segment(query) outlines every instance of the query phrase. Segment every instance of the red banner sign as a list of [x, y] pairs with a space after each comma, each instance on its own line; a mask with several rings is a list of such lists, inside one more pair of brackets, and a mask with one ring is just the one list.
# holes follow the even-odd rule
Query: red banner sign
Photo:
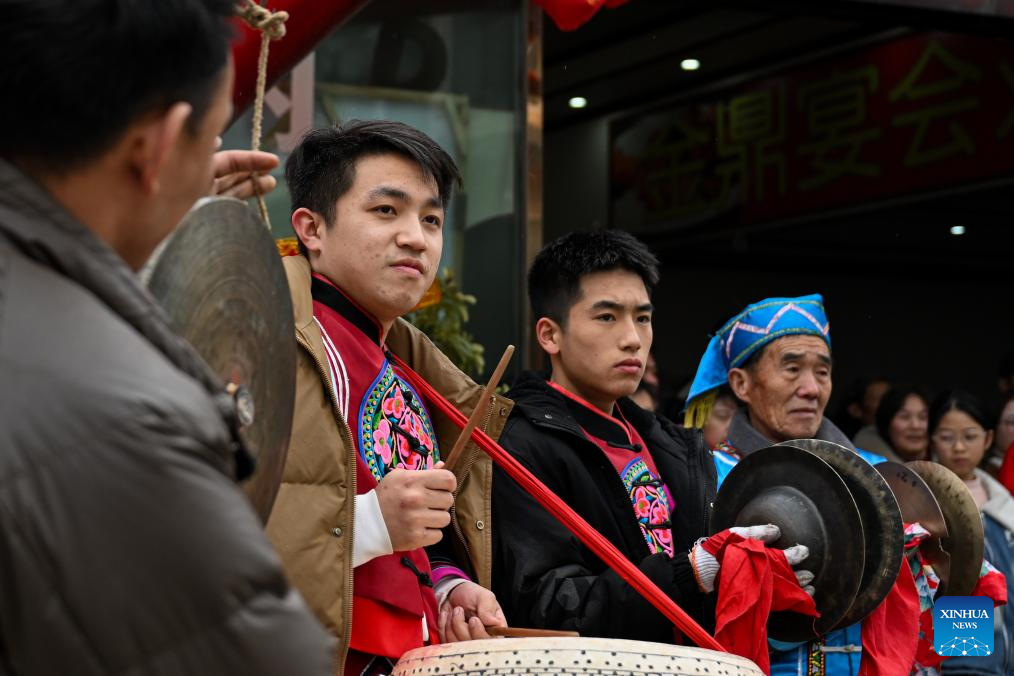
[[734, 223], [756, 223], [909, 193], [1014, 175], [1014, 44], [996, 40], [944, 34], [920, 34], [749, 84], [719, 99], [627, 118], [614, 123], [611, 132], [611, 185], [613, 226], [636, 231], [668, 229], [713, 220]]
[[860, 1], [886, 5], [892, 5], [925, 9], [977, 14], [1005, 16], [1014, 16], [1014, 0], [860, 0]]

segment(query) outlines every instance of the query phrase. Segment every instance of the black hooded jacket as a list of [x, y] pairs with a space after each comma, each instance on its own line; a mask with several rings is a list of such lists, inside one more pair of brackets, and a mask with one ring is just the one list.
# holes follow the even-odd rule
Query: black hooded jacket
[[[609, 441], [609, 423], [552, 389], [541, 375], [526, 372], [507, 395], [516, 403], [499, 443], [605, 537], [694, 618], [709, 630], [714, 624], [714, 602], [699, 591], [687, 555], [696, 540], [707, 535], [716, 482], [713, 460], [699, 432], [685, 430], [623, 398], [618, 404], [623, 415], [644, 440], [660, 474], [673, 495], [672, 532], [676, 555], [671, 559], [662, 553], [651, 554], [639, 527], [625, 486], [609, 460], [581, 428]], [[672, 624], [525, 492], [499, 468], [495, 466], [493, 484], [493, 589], [511, 625], [577, 631], [583, 635], [673, 643]]]

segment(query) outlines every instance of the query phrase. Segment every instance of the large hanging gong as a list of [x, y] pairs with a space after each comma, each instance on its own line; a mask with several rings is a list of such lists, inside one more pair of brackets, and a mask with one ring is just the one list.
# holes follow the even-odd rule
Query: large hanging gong
[[188, 341], [237, 396], [241, 418], [246, 425], [239, 431], [256, 464], [254, 473], [242, 485], [262, 520], [266, 523], [278, 489], [288, 447], [294, 407], [296, 347], [291, 303], [283, 267], [271, 234], [243, 202], [232, 198], [210, 198], [203, 201], [186, 216], [169, 240], [162, 245], [143, 273], [151, 292], [171, 317], [178, 332]]

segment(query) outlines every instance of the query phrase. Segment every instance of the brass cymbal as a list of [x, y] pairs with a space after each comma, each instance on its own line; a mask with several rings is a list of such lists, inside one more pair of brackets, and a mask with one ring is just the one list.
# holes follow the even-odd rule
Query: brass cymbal
[[927, 484], [914, 470], [901, 463], [888, 461], [878, 464], [874, 467], [884, 478], [892, 490], [898, 502], [905, 523], [918, 523], [932, 535], [945, 538], [948, 534], [946, 523], [939, 503]]
[[770, 546], [783, 549], [798, 544], [806, 544], [811, 554], [798, 567], [814, 573], [814, 599], [821, 616], [817, 619], [790, 612], [772, 612], [768, 624], [769, 636], [778, 641], [799, 642], [815, 638], [832, 630], [845, 615], [855, 600], [864, 570], [865, 545], [862, 520], [855, 502], [846, 485], [833, 468], [813, 453], [789, 446], [773, 446], [750, 453], [727, 476], [715, 500], [711, 523], [712, 533], [734, 526], [774, 524], [781, 529], [781, 538]]
[[948, 536], [940, 539], [941, 546], [950, 557], [949, 577], [946, 581], [942, 578], [935, 596], [966, 596], [971, 594], [978, 581], [984, 555], [984, 533], [980, 513], [972, 495], [962, 480], [947, 468], [935, 462], [923, 461], [913, 461], [905, 464], [924, 480], [938, 501], [947, 526]]
[[904, 556], [904, 527], [900, 508], [893, 492], [885, 479], [870, 463], [848, 448], [831, 442], [814, 439], [789, 440], [780, 444], [802, 449], [814, 454], [833, 468], [842, 479], [854, 499], [862, 520], [865, 546], [864, 569], [858, 593], [852, 605], [839, 622], [837, 628], [849, 626], [861, 620], [880, 604], [893, 587]]
[[179, 333], [189, 342], [234, 393], [243, 426], [239, 433], [257, 463], [253, 474], [242, 485], [262, 520], [266, 522], [278, 489], [288, 447], [294, 407], [296, 346], [291, 302], [283, 268], [272, 235], [244, 203], [233, 198], [209, 198], [188, 213], [171, 237], [164, 243], [142, 273], [152, 294], [166, 310]]
[[914, 471], [903, 464], [889, 461], [877, 464], [874, 468], [885, 478], [895, 495], [901, 508], [903, 520], [907, 523], [918, 523], [931, 535], [919, 545], [919, 549], [925, 559], [931, 563], [937, 576], [944, 584], [950, 577], [950, 556], [941, 546], [941, 538], [946, 538], [948, 534], [946, 522], [938, 501], [925, 481]]

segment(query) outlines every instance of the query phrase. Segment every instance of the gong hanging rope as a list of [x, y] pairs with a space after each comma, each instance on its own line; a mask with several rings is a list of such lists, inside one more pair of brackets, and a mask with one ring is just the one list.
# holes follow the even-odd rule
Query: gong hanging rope
[[[266, 75], [270, 41], [281, 39], [285, 34], [285, 22], [289, 16], [285, 11], [273, 12], [253, 0], [247, 0], [236, 7], [237, 14], [250, 26], [261, 33], [261, 37], [253, 112], [251, 140], [251, 149], [255, 151], [260, 149], [262, 131], [263, 111], [266, 83]], [[269, 230], [271, 226], [265, 201], [257, 180], [258, 176], [255, 172], [251, 177], [261, 219]]]

